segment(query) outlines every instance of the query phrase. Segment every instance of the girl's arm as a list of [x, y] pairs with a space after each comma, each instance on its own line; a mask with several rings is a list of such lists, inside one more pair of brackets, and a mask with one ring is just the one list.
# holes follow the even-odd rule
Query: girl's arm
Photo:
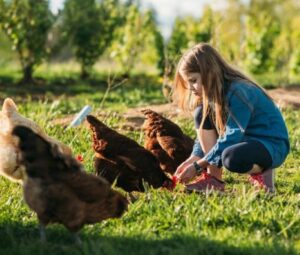
[[201, 158], [205, 157], [204, 156], [204, 153], [200, 144], [199, 140], [197, 139], [196, 138], [193, 146], [193, 149], [191, 155], [191, 157], [194, 156]]
[[175, 176], [181, 173], [186, 167], [194, 162], [195, 162], [201, 159], [204, 155], [203, 151], [202, 150], [201, 146], [198, 140], [199, 139], [196, 139], [193, 148], [193, 150], [189, 158], [188, 158], [183, 162], [179, 165], [174, 174]]

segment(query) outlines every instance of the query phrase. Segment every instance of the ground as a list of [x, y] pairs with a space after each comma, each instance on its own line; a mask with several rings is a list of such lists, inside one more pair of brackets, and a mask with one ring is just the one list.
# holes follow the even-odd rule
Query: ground
[[[0, 254], [109, 254], [196, 254], [222, 255], [227, 254], [300, 254], [300, 128], [300, 112], [298, 108], [299, 88], [284, 89], [285, 102], [294, 102], [295, 108], [283, 106], [282, 110], [288, 126], [291, 143], [291, 151], [285, 163], [276, 170], [276, 182], [277, 192], [274, 196], [258, 193], [250, 186], [246, 176], [239, 175], [224, 171], [227, 192], [223, 194], [186, 194], [182, 192], [182, 186], [178, 186], [174, 192], [148, 189], [146, 193], [138, 195], [138, 200], [129, 206], [128, 212], [120, 219], [109, 220], [90, 226], [86, 226], [80, 234], [84, 244], [80, 247], [75, 246], [69, 233], [60, 225], [49, 226], [46, 230], [48, 241], [45, 245], [39, 241], [38, 222], [36, 216], [27, 206], [22, 198], [22, 188], [18, 185], [0, 177]], [[143, 144], [143, 132], [139, 129], [142, 119], [139, 110], [146, 107], [165, 113], [183, 129], [185, 133], [193, 137], [195, 134], [192, 119], [177, 112], [175, 108], [167, 104], [161, 93], [161, 87], [152, 85], [156, 83], [149, 78], [142, 86], [143, 76], [138, 83], [111, 92], [104, 101], [105, 85], [96, 83], [72, 85], [52, 84], [48, 87], [34, 86], [31, 89], [17, 86], [0, 86], [1, 99], [10, 96], [16, 99], [21, 113], [39, 123], [48, 134], [62, 141], [71, 147], [75, 155], [82, 154], [86, 171], [93, 173], [93, 154], [90, 131], [83, 125], [65, 131], [64, 127], [85, 104], [90, 104], [94, 109], [93, 113], [99, 116], [105, 123]], [[281, 88], [270, 92], [281, 97], [283, 92]]]

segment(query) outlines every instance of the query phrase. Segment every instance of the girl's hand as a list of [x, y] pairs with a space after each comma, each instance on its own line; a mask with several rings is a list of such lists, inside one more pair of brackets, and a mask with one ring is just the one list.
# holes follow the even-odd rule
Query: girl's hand
[[193, 155], [190, 157], [178, 166], [175, 173], [173, 174], [176, 176], [180, 175], [180, 173], [182, 173], [185, 169], [188, 166], [195, 161], [198, 161], [200, 158], [196, 156]]
[[193, 179], [196, 175], [197, 173], [195, 168], [193, 164], [190, 164], [184, 168], [182, 172], [177, 175], [176, 175], [179, 181], [179, 182], [184, 183], [186, 183]]
[[174, 176], [179, 176], [185, 169], [189, 164], [190, 166], [190, 162], [186, 161], [184, 161], [184, 162], [180, 164], [176, 170], [176, 173], [175, 171]]

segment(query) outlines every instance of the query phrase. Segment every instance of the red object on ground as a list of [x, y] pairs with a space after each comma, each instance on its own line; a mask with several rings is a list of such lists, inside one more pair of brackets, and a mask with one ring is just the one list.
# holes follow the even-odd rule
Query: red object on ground
[[82, 155], [78, 154], [80, 155], [77, 155], [76, 159], [81, 162], [83, 162], [84, 159], [83, 159]]
[[178, 180], [177, 176], [173, 175], [175, 176], [172, 176], [172, 180], [173, 184], [172, 189], [174, 189], [176, 187]]
[[171, 191], [175, 188], [178, 181], [178, 180], [177, 176], [172, 176], [171, 180], [165, 181], [162, 186], [162, 188], [165, 188], [169, 190], [170, 191]]

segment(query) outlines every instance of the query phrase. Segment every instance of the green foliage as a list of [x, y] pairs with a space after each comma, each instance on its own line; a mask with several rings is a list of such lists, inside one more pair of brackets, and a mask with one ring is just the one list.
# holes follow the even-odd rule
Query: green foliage
[[17, 52], [23, 71], [23, 82], [31, 82], [34, 69], [45, 57], [48, 51], [46, 47], [47, 36], [48, 32], [52, 25], [54, 20], [52, 15], [48, 8], [48, 0], [10, 0], [12, 1], [1, 0], [0, 24], [2, 29], [10, 40], [12, 45], [12, 49]]
[[168, 61], [173, 62], [177, 61], [177, 60], [182, 53], [183, 50], [187, 48], [188, 44], [188, 35], [186, 32], [186, 23], [184, 19], [182, 18], [176, 17], [172, 32], [167, 44], [167, 51]]
[[144, 15], [145, 22], [144, 27], [144, 32], [146, 36], [145, 41], [146, 46], [148, 46], [148, 48], [154, 48], [155, 52], [154, 53], [156, 56], [156, 65], [159, 71], [159, 75], [161, 75], [164, 73], [165, 61], [165, 57], [164, 40], [162, 35], [157, 26], [157, 23], [155, 19], [155, 14], [153, 10], [148, 10]]
[[213, 45], [221, 52], [223, 57], [227, 60], [237, 65], [241, 65], [242, 51], [241, 44], [243, 40], [245, 32], [244, 22], [245, 10], [245, 5], [243, 1], [239, 0], [226, 0], [227, 5], [224, 8], [217, 11], [214, 11], [213, 15], [215, 24], [214, 28], [213, 37], [211, 40]]
[[262, 73], [267, 71], [270, 67], [270, 62], [271, 54], [275, 39], [279, 35], [280, 31], [280, 23], [275, 13], [275, 8], [274, 4], [275, 0], [259, 1], [254, 0], [250, 2], [250, 6], [246, 18], [246, 27], [245, 50], [245, 64], [248, 69], [253, 73]]
[[141, 12], [136, 4], [131, 4], [125, 9], [126, 17], [124, 26], [119, 29], [115, 40], [111, 50], [111, 57], [115, 59], [121, 65], [123, 70], [124, 76], [130, 76], [133, 68], [139, 59], [139, 55], [143, 52], [147, 44], [152, 44], [156, 51], [155, 53], [159, 56], [157, 60], [159, 66], [163, 61], [164, 56], [159, 54], [163, 51], [162, 39], [157, 28], [155, 23], [153, 14], [150, 10], [145, 13]]
[[[299, 28], [300, 24], [300, 15], [298, 16], [294, 16], [292, 20], [291, 21], [291, 37], [290, 35], [291, 41], [290, 43], [291, 45], [290, 57], [291, 56], [290, 62], [290, 66], [292, 74], [299, 74], [300, 72], [300, 32], [298, 28]], [[299, 8], [294, 8], [300, 12], [300, 5]]]
[[65, 7], [63, 13], [63, 22], [62, 29], [64, 32], [64, 36], [70, 41], [75, 53], [75, 57], [81, 66], [81, 78], [87, 78], [90, 74], [91, 69], [95, 63], [109, 45], [113, 38], [115, 28], [120, 25], [119, 6], [119, 0], [102, 0], [99, 5], [96, 0], [88, 0], [84, 1], [78, 0], [67, 0], [65, 3]]
[[291, 61], [291, 67], [292, 67], [291, 69], [294, 74], [299, 74], [300, 72], [300, 46], [299, 49], [295, 50], [294, 55], [293, 53], [293, 57]]
[[174, 68], [179, 58], [186, 49], [191, 47], [198, 43], [203, 42], [209, 42], [213, 35], [214, 27], [215, 26], [213, 17], [213, 13], [212, 9], [208, 6], [206, 6], [200, 19], [196, 19], [192, 17], [176, 17], [171, 36], [167, 44], [167, 61], [166, 76], [172, 76], [174, 72]]
[[[0, 0], [0, 67], [5, 70], [8, 62], [13, 62], [19, 57], [23, 73], [23, 81], [27, 82], [32, 80], [32, 74], [44, 59], [49, 56], [48, 53], [52, 51], [48, 60], [52, 66], [54, 60], [69, 60], [74, 55], [81, 68], [81, 78], [89, 77], [96, 62], [100, 59], [106, 66], [108, 54], [120, 65], [112, 67], [114, 70], [121, 67], [125, 76], [131, 75], [141, 69], [159, 71], [159, 76], [164, 75], [164, 85], [171, 84], [175, 67], [184, 51], [200, 42], [209, 42], [218, 49], [225, 59], [239, 67], [244, 67], [252, 74], [264, 77], [276, 72], [273, 85], [282, 84], [288, 84], [295, 82], [300, 69], [300, 5], [298, 0], [225, 0], [223, 8], [213, 9], [208, 5], [199, 11], [200, 18], [181, 16], [176, 18], [171, 36], [165, 42], [157, 24], [155, 10], [142, 10], [139, 5], [139, 1], [131, 0], [124, 1], [118, 0], [66, 0], [64, 10], [54, 17], [48, 9], [48, 0]], [[9, 51], [9, 47], [14, 50], [13, 54]], [[3, 34], [7, 35], [4, 39]]]

